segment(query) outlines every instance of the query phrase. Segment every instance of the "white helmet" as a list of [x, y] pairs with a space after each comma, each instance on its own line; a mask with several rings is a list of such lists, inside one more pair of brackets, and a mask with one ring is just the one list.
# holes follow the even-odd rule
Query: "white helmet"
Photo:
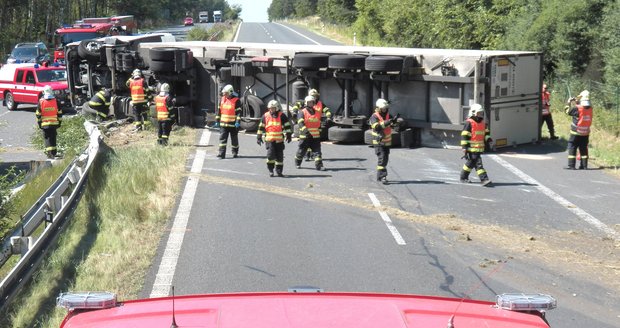
[[47, 100], [55, 98], [54, 97], [54, 92], [51, 86], [47, 85], [46, 85], [43, 90], [43, 98]]
[[160, 87], [160, 94], [163, 95], [168, 94], [170, 91], [170, 87], [168, 83], [162, 83]]
[[315, 89], [310, 89], [308, 94], [313, 97], [318, 98], [320, 96], [319, 92]]
[[267, 105], [267, 109], [276, 108], [276, 111], [279, 111], [280, 109], [280, 104], [279, 102], [275, 100], [271, 100]]
[[234, 89], [232, 85], [228, 84], [229, 85], [225, 85], [222, 89], [222, 93], [226, 93], [231, 94], [233, 93]]
[[305, 105], [308, 106], [308, 102], [316, 102], [316, 98], [314, 96], [310, 95], [309, 95], [305, 97], [304, 102], [305, 100]]
[[389, 108], [389, 103], [385, 99], [379, 98], [376, 102], [376, 108], [380, 109]]
[[132, 72], [132, 76], [135, 80], [135, 78], [139, 78], [142, 77], [142, 73], [140, 69], [136, 69]]
[[585, 90], [578, 95], [579, 104], [583, 106], [590, 107], [591, 105], [590, 99], [589, 96], [589, 91]]
[[469, 117], [472, 117], [477, 116], [478, 113], [484, 113], [484, 111], [483, 107], [479, 104], [476, 103], [471, 105], [469, 113]]

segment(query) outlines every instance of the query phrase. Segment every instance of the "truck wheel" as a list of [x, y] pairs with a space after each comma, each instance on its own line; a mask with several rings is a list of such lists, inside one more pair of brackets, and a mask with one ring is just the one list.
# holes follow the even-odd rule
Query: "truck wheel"
[[151, 71], [158, 72], [173, 72], [175, 68], [174, 61], [161, 61], [151, 60], [149, 67]]
[[122, 56], [122, 63], [123, 71], [128, 72], [132, 71], [135, 67], [135, 64], [133, 55], [129, 53], [123, 53]]
[[293, 59], [293, 66], [297, 68], [310, 69], [317, 69], [324, 68], [328, 67], [328, 63], [329, 55], [325, 54], [317, 53], [300, 53], [295, 55]]
[[243, 117], [245, 118], [241, 118], [240, 123], [241, 129], [245, 130], [247, 132], [254, 132], [258, 130], [258, 127], [260, 123], [260, 120], [256, 119], [248, 118]]
[[185, 48], [171, 47], [161, 47], [157, 48], [151, 48], [149, 51], [149, 55], [151, 60], [162, 61], [175, 61], [175, 53], [182, 52], [186, 56], [188, 51], [189, 53], [189, 49]]
[[73, 48], [71, 48], [67, 50], [65, 54], [65, 60], [68, 62], [74, 62], [79, 61], [79, 55], [75, 49]]
[[266, 106], [263, 101], [259, 98], [253, 95], [247, 95], [244, 99], [242, 104], [243, 114], [244, 117], [261, 118], [266, 111]]
[[83, 59], [90, 61], [96, 61], [100, 60], [100, 50], [101, 44], [94, 40], [84, 40], [79, 43], [78, 49], [78, 55]]
[[365, 70], [368, 71], [375, 72], [402, 71], [403, 65], [403, 58], [395, 56], [371, 56], [366, 58], [365, 63]]
[[335, 126], [330, 128], [328, 132], [329, 136], [329, 140], [337, 142], [346, 143], [362, 143], [364, 139], [364, 132], [361, 128], [355, 127], [345, 127]]
[[7, 109], [11, 111], [16, 110], [17, 106], [17, 105], [11, 92], [7, 92], [5, 96], [5, 102]]
[[329, 58], [329, 68], [336, 69], [349, 69], [351, 70], [364, 69], [365, 65], [366, 56], [360, 55], [330, 55]]

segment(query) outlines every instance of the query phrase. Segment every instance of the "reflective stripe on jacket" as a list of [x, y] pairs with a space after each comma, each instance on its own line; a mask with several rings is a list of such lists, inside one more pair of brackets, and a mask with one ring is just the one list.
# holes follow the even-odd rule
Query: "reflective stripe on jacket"
[[221, 98], [219, 113], [218, 117], [220, 121], [222, 126], [227, 127], [225, 126], [232, 127], [237, 120], [236, 107], [237, 101], [240, 99], [235, 97], [229, 99], [225, 96]]
[[574, 117], [573, 121], [571, 124], [571, 134], [585, 136], [589, 135], [592, 121], [593, 115], [592, 107], [585, 107], [577, 104], [578, 113], [578, 117]]
[[[313, 138], [320, 138], [320, 132], [321, 120], [322, 112], [315, 110], [313, 115], [310, 113], [307, 108], [303, 108], [303, 114], [304, 116], [303, 121], [304, 127], [309, 131]], [[305, 138], [304, 133], [299, 137]]]
[[161, 96], [159, 95], [155, 97], [156, 109], [157, 117], [158, 121], [164, 121], [170, 119], [170, 113], [169, 109], [167, 105], [168, 97], [170, 96]]
[[276, 117], [272, 117], [271, 113], [267, 113], [264, 115], [266, 136], [265, 137], [265, 142], [276, 142], [281, 143], [284, 139], [283, 127], [281, 118], [282, 114], [281, 112], [278, 112]]
[[140, 78], [138, 79], [132, 79], [129, 84], [129, 86], [131, 94], [132, 101], [131, 101], [133, 104], [138, 103], [143, 103], [147, 102], [146, 97], [144, 85], [144, 79]]
[[467, 121], [472, 130], [467, 130], [467, 125], [461, 134], [462, 138], [461, 145], [465, 148], [470, 152], [477, 152], [482, 153], [485, 149], [485, 143], [489, 136], [489, 131], [486, 127], [486, 124], [483, 119], [479, 122], [477, 122], [471, 118], [468, 118]]
[[57, 102], [55, 98], [47, 100], [42, 98], [39, 102], [40, 112], [40, 119], [41, 127], [50, 126], [55, 126], [59, 125], [59, 112]]
[[[371, 123], [372, 135], [372, 141], [373, 145], [377, 145], [382, 142], [386, 146], [391, 146], [392, 138], [392, 129], [390, 125], [386, 126], [386, 122], [391, 118], [388, 112], [385, 118], [382, 117], [379, 112], [375, 111], [371, 117], [375, 117], [378, 121]], [[376, 129], [378, 124], [382, 129]]]

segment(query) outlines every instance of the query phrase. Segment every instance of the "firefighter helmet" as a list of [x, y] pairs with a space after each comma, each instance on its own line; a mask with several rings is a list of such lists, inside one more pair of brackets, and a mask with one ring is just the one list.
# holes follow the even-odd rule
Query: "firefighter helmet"
[[474, 117], [478, 115], [478, 113], [484, 113], [484, 111], [483, 107], [479, 104], [475, 103], [476, 104], [471, 105], [469, 115], [469, 117]]
[[376, 108], [381, 109], [385, 109], [389, 108], [389, 104], [387, 100], [380, 98], [376, 100]]
[[315, 97], [315, 99], [319, 97], [320, 96], [319, 92], [315, 89], [310, 89], [308, 94], [311, 96]]
[[169, 93], [170, 91], [170, 85], [167, 83], [162, 83], [160, 87], [160, 92], [163, 93]]
[[579, 100], [579, 104], [583, 106], [590, 107], [591, 105], [590, 99], [589, 96], [589, 91], [585, 90], [578, 95], [577, 99]]
[[228, 94], [232, 94], [234, 91], [234, 89], [232, 85], [228, 84], [223, 87], [221, 92], [224, 94], [226, 93]]
[[279, 102], [275, 100], [270, 100], [267, 106], [268, 109], [275, 108], [277, 112], [278, 111], [280, 110], [280, 104]]
[[134, 79], [142, 77], [142, 73], [140, 69], [136, 69], [132, 72], [132, 76]]
[[43, 98], [48, 100], [54, 98], [54, 92], [51, 86], [48, 85], [44, 87], [43, 92]]
[[305, 106], [309, 106], [308, 103], [310, 102], [314, 102], [312, 103], [316, 102], [316, 98], [314, 96], [310, 95], [306, 96], [304, 100], [305, 102]]

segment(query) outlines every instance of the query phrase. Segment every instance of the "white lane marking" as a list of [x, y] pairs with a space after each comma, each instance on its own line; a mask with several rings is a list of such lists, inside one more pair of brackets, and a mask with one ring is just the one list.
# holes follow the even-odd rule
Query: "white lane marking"
[[525, 182], [533, 185], [544, 194], [573, 213], [586, 222], [605, 233], [609, 236], [616, 240], [620, 240], [620, 236], [618, 232], [608, 226], [593, 216], [561, 196], [552, 190], [509, 163], [497, 155], [488, 155], [488, 157], [492, 159], [525, 181]]
[[[393, 236], [396, 241], [398, 245], [406, 245], [406, 243], [401, 235], [393, 224], [387, 213], [383, 211], [379, 210], [378, 211], [381, 217]], [[368, 195], [372, 202], [375, 207], [375, 208], [380, 209], [381, 205], [374, 193], [368, 193]]]
[[[169, 295], [181, 248], [189, 219], [190, 214], [198, 185], [200, 179], [198, 175], [202, 172], [202, 168], [206, 157], [206, 150], [198, 149], [191, 168], [191, 174], [188, 178], [174, 220], [173, 224], [164, 252], [163, 257], [158, 269], [150, 296], [150, 298], [159, 297], [164, 297]], [[205, 129], [199, 142], [199, 146], [206, 146], [210, 137], [211, 132]]]
[[243, 21], [241, 21], [237, 29], [237, 31], [234, 38], [233, 42], [237, 42]]
[[288, 29], [295, 33], [312, 42], [317, 45], [320, 45], [320, 43], [310, 38], [309, 37], [302, 34], [287, 26], [283, 25], [279, 23], [273, 23], [279, 25]]
[[460, 197], [465, 199], [469, 199], [477, 201], [478, 201], [495, 202], [497, 202], [496, 201], [492, 199], [482, 198], [478, 198], [466, 196], [462, 196], [462, 195], [458, 197]]
[[237, 175], [244, 175], [253, 176], [257, 176], [258, 174], [248, 172], [244, 172], [231, 170], [221, 169], [209, 168], [205, 168], [206, 171], [213, 171], [218, 172], [231, 173]]

